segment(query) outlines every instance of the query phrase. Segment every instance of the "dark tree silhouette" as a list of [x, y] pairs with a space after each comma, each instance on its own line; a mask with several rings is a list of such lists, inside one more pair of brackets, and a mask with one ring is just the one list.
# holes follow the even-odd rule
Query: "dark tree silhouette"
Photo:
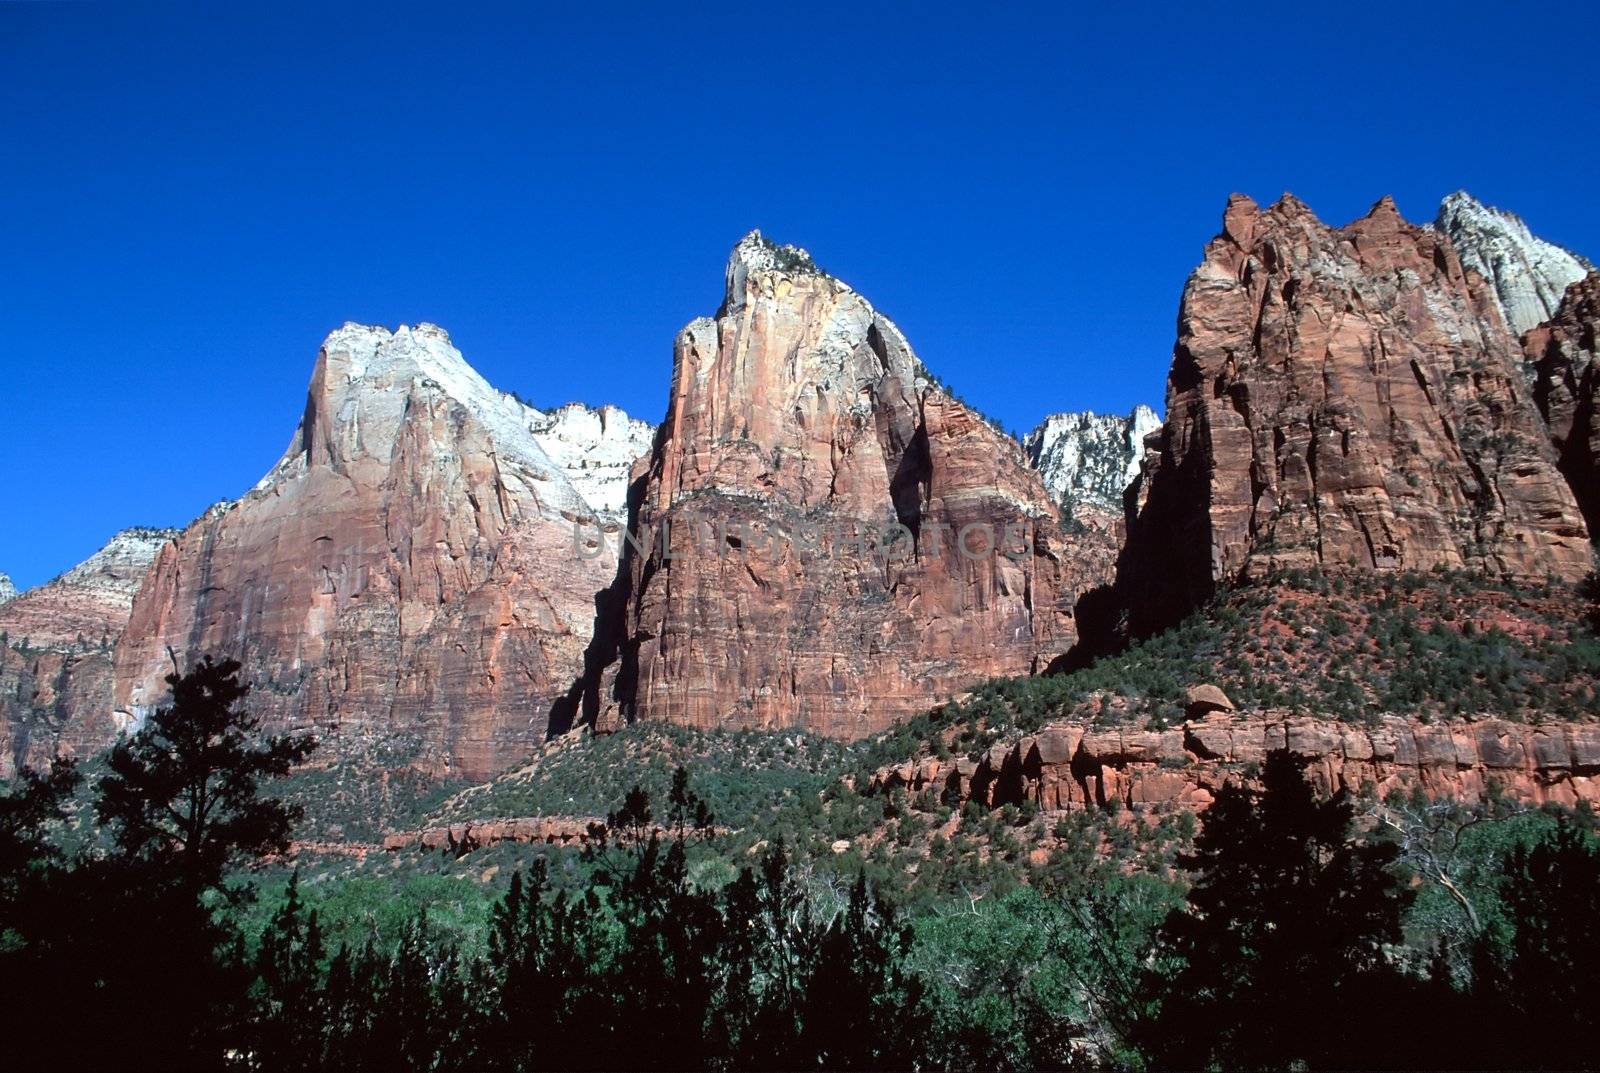
[[1600, 1061], [1595, 1044], [1600, 1038], [1600, 1005], [1594, 997], [1591, 973], [1600, 959], [1600, 844], [1594, 836], [1565, 822], [1548, 837], [1532, 846], [1517, 845], [1505, 855], [1502, 888], [1510, 936], [1502, 945], [1487, 936], [1482, 940], [1474, 989], [1486, 1009], [1506, 1030], [1496, 1034], [1506, 1041], [1499, 1061], [1526, 1068], [1563, 1069], [1594, 1068]]
[[[256, 741], [257, 723], [236, 706], [247, 691], [237, 680], [238, 663], [204, 661], [189, 674], [169, 676], [174, 701], [109, 754], [109, 774], [99, 783], [95, 814], [112, 836], [114, 853], [89, 852], [56, 869], [32, 943], [4, 962], [4, 984], [13, 1001], [4, 1004], [8, 1059], [18, 1067], [215, 1069], [239, 1039], [235, 1027], [243, 1016], [251, 973], [242, 958], [242, 944], [216, 916], [214, 903], [230, 861], [284, 847], [295, 811], [259, 793], [262, 780], [282, 774], [311, 750], [309, 741], [289, 737]], [[51, 797], [73, 780], [63, 768], [50, 776], [51, 789], [27, 776], [15, 849], [34, 853], [31, 821], [52, 812]]]
[[261, 739], [258, 721], [238, 706], [250, 688], [238, 680], [239, 662], [230, 659], [217, 664], [208, 657], [187, 674], [167, 676], [173, 703], [156, 711], [140, 731], [114, 747], [109, 756], [110, 773], [100, 784], [96, 812], [100, 823], [110, 828], [121, 852], [130, 860], [152, 864], [195, 890], [219, 885], [229, 862], [239, 857], [283, 851], [300, 809], [259, 794], [262, 780], [284, 776], [315, 747], [311, 738], [283, 735]]
[[1398, 985], [1385, 959], [1385, 945], [1401, 941], [1400, 923], [1411, 894], [1390, 870], [1399, 853], [1392, 844], [1352, 840], [1353, 806], [1342, 793], [1321, 801], [1304, 776], [1305, 760], [1280, 749], [1266, 757], [1260, 791], [1235, 782], [1223, 788], [1207, 812], [1192, 855], [1183, 862], [1196, 875], [1186, 908], [1174, 913], [1162, 930], [1167, 960], [1148, 982], [1159, 1001], [1159, 1013], [1136, 1030], [1137, 1041], [1158, 1067], [1285, 1068], [1296, 1064], [1325, 1069], [1365, 1065], [1375, 1057], [1371, 1041], [1354, 1037], [1348, 1030], [1354, 1016], [1370, 1015]]

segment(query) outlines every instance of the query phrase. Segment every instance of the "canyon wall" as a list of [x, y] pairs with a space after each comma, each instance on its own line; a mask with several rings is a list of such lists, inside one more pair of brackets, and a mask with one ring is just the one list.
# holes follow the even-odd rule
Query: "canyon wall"
[[1592, 535], [1600, 531], [1600, 422], [1595, 415], [1597, 371], [1595, 361], [1600, 345], [1600, 273], [1593, 273], [1570, 287], [1552, 319], [1523, 336], [1524, 352], [1534, 371], [1533, 396], [1548, 426], [1560, 469], [1571, 487]]
[[1344, 229], [1328, 227], [1289, 195], [1265, 210], [1241, 195], [1229, 200], [1223, 227], [1185, 287], [1167, 396], [1167, 418], [1147, 457], [1119, 570], [1117, 606], [1135, 635], [1164, 627], [1209, 596], [1217, 586], [1292, 568], [1379, 570], [1465, 568], [1503, 576], [1582, 578], [1592, 566], [1586, 526], [1549, 445], [1547, 433], [1522, 374], [1522, 353], [1484, 279], [1465, 270], [1450, 240], [1437, 230], [1407, 224], [1387, 197]]
[[121, 728], [113, 716], [113, 651], [127, 623], [135, 595], [149, 567], [161, 548], [178, 535], [176, 530], [137, 528], [121, 531], [91, 557], [54, 580], [0, 603], [0, 777], [10, 778], [19, 766], [42, 766], [55, 756], [86, 757], [108, 743]]

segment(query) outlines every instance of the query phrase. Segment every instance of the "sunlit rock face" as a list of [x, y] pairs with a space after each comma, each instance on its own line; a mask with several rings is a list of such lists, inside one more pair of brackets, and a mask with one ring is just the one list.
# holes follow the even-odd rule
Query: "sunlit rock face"
[[1519, 335], [1552, 318], [1568, 286], [1582, 279], [1594, 267], [1577, 254], [1534, 236], [1520, 217], [1483, 204], [1463, 190], [1444, 198], [1433, 226], [1450, 238], [1464, 268], [1475, 271], [1490, 284], [1493, 298], [1512, 332]]
[[[622, 718], [661, 719], [703, 727], [803, 727], [842, 737], [871, 733], [989, 676], [1036, 671], [1073, 644], [1076, 594], [1108, 577], [1115, 544], [1103, 533], [1066, 537], [1057, 523], [1058, 509], [1016, 443], [936, 385], [896, 326], [847, 285], [817, 270], [803, 250], [773, 245], [755, 232], [739, 243], [727, 264], [725, 300], [717, 316], [694, 321], [677, 336], [669, 408], [649, 461], [640, 466], [635, 531], [653, 539], [626, 555], [609, 633], [600, 637], [588, 682], [586, 716], [605, 725]], [[890, 546], [874, 546], [888, 532], [900, 538]], [[985, 531], [1005, 549], [984, 549]]]
[[569, 403], [532, 419], [531, 427], [535, 441], [550, 460], [560, 467], [575, 490], [601, 518], [614, 523], [625, 519], [629, 473], [634, 462], [650, 450], [655, 426], [632, 417], [615, 406], [590, 407], [581, 403]]
[[1591, 534], [1600, 532], [1600, 423], [1595, 414], [1597, 383], [1596, 355], [1600, 353], [1600, 273], [1593, 273], [1569, 287], [1562, 302], [1550, 321], [1528, 332], [1523, 338], [1524, 353], [1534, 372], [1534, 398], [1547, 423], [1560, 467], [1585, 515]]
[[112, 652], [128, 620], [135, 594], [158, 550], [179, 534], [174, 530], [135, 528], [121, 531], [91, 557], [50, 582], [0, 602], [0, 777], [10, 777], [19, 766], [45, 764], [54, 756], [82, 757], [93, 752], [115, 736], [117, 726], [112, 714]]
[[925, 757], [876, 771], [865, 787], [870, 792], [936, 793], [942, 800], [972, 801], [988, 808], [1029, 803], [1048, 811], [1108, 807], [1204, 810], [1227, 782], [1254, 782], [1268, 753], [1282, 748], [1306, 760], [1309, 780], [1321, 793], [1373, 791], [1379, 798], [1419, 792], [1429, 799], [1472, 803], [1496, 796], [1535, 806], [1550, 804], [1571, 807], [1600, 805], [1600, 728], [1581, 724], [1530, 725], [1497, 719], [1431, 724], [1390, 714], [1360, 727], [1288, 712], [1266, 712], [1243, 716], [1224, 712], [1159, 731], [1058, 722], [1016, 741], [997, 744], [977, 760]]
[[1152, 441], [1118, 581], [1119, 601], [1136, 633], [1166, 625], [1210, 594], [1218, 583], [1248, 580], [1276, 569], [1381, 570], [1467, 568], [1499, 575], [1580, 579], [1591, 567], [1585, 521], [1560, 471], [1522, 371], [1522, 353], [1487, 282], [1464, 269], [1451, 239], [1441, 231], [1409, 225], [1386, 197], [1368, 215], [1341, 229], [1325, 226], [1300, 202], [1288, 195], [1265, 210], [1241, 195], [1229, 201], [1222, 228], [1185, 287], [1163, 428]]
[[1120, 513], [1126, 490], [1139, 475], [1145, 437], [1160, 427], [1160, 418], [1150, 407], [1141, 405], [1124, 417], [1086, 412], [1052, 414], [1022, 441], [1028, 458], [1053, 498], [1066, 510], [1082, 505]]
[[273, 726], [301, 726], [342, 734], [406, 732], [426, 742], [422, 763], [436, 770], [482, 777], [517, 759], [544, 737], [551, 704], [577, 673], [594, 624], [595, 594], [612, 581], [617, 561], [600, 537], [616, 527], [626, 465], [617, 461], [649, 436], [623, 414], [542, 413], [493, 388], [466, 363], [443, 330], [426, 324], [396, 330], [349, 324], [328, 336], [317, 359], [302, 420], [285, 455], [248, 495], [211, 510], [162, 550], [136, 600], [116, 658], [116, 709], [133, 723], [163, 700], [170, 646], [184, 664], [206, 654], [239, 658], [254, 689], [250, 705]]

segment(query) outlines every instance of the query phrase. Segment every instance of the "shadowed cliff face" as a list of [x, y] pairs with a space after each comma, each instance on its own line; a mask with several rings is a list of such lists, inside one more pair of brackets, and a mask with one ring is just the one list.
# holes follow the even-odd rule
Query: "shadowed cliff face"
[[[544, 415], [491, 388], [464, 362], [443, 331], [428, 324], [396, 331], [349, 325], [329, 336], [319, 355], [302, 423], [281, 462], [242, 500], [212, 510], [162, 551], [139, 594], [116, 658], [116, 704], [132, 723], [163, 700], [171, 646], [182, 663], [203, 653], [239, 658], [254, 689], [250, 707], [271, 726], [304, 725], [346, 734], [410, 731], [427, 743], [421, 762], [437, 770], [481, 777], [502, 768], [543, 739], [550, 704], [578, 671], [593, 622], [593, 596], [613, 577], [617, 561], [601, 547], [581, 556], [573, 543], [576, 524], [591, 534], [620, 525], [610, 510], [594, 511], [566, 474], [583, 460], [551, 461], [538, 439], [562, 432]], [[621, 415], [610, 423], [617, 435], [637, 441], [648, 428]], [[628, 444], [607, 444], [607, 459]]]
[[1520, 374], [1521, 352], [1480, 277], [1465, 272], [1447, 236], [1405, 223], [1387, 197], [1345, 229], [1329, 228], [1288, 195], [1266, 210], [1237, 195], [1185, 290], [1167, 398], [1167, 419], [1147, 457], [1119, 570], [1118, 601], [1135, 633], [1147, 633], [1175, 620], [1221, 584], [1294, 567], [1367, 570], [1466, 568], [1502, 575], [1581, 579], [1591, 562], [1585, 524], [1553, 457], [1537, 410]]
[[1076, 594], [1108, 577], [1114, 548], [1104, 533], [1068, 539], [1057, 524], [1055, 506], [1015, 443], [935, 386], [896, 327], [847, 286], [815, 270], [801, 250], [773, 247], [755, 233], [739, 243], [729, 263], [725, 303], [717, 318], [693, 321], [677, 338], [670, 407], [639, 488], [632, 529], [649, 543], [626, 552], [611, 623], [597, 642], [617, 654], [588, 681], [592, 719], [663, 719], [696, 726], [801, 727], [848, 737], [875, 731], [987, 676], [1036, 670], [1073, 643]]
[[1597, 370], [1595, 362], [1600, 345], [1600, 273], [1593, 273], [1570, 287], [1552, 319], [1527, 333], [1523, 339], [1524, 353], [1534, 369], [1534, 398], [1548, 425], [1562, 474], [1567, 478], [1592, 534], [1600, 531], [1600, 422], [1595, 415]]

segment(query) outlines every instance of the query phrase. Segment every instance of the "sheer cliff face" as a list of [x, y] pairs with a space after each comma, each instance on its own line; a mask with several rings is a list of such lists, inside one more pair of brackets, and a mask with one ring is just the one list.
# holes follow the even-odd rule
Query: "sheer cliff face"
[[42, 765], [56, 755], [83, 757], [109, 742], [118, 729], [112, 713], [112, 651], [127, 622], [136, 591], [160, 549], [179, 534], [174, 530], [140, 528], [122, 531], [86, 561], [53, 580], [0, 605], [0, 754], [0, 777], [10, 777], [19, 765]]
[[[589, 503], [538, 442], [554, 422], [486, 384], [435, 326], [387, 330], [348, 324], [328, 337], [317, 360], [303, 419], [283, 460], [242, 500], [213, 509], [162, 551], [137, 598], [116, 659], [116, 706], [133, 725], [164, 699], [169, 645], [185, 664], [203, 654], [238, 657], [253, 688], [251, 707], [271, 725], [313, 726], [327, 733], [409, 732], [427, 743], [423, 761], [437, 770], [479, 776], [497, 771], [543, 738], [551, 701], [578, 671], [594, 620], [594, 596], [614, 575], [616, 560], [599, 540], [601, 529], [619, 525]], [[566, 460], [581, 468], [581, 450]]]
[[1460, 566], [1505, 575], [1583, 577], [1591, 561], [1585, 525], [1552, 455], [1538, 412], [1519, 372], [1522, 355], [1485, 283], [1464, 269], [1448, 237], [1404, 222], [1388, 198], [1345, 229], [1328, 228], [1289, 195], [1265, 210], [1237, 195], [1185, 290], [1167, 399], [1167, 420], [1150, 455], [1118, 583], [1137, 632], [1169, 622], [1222, 582], [1248, 578], [1279, 568], [1394, 570]]
[[1024, 439], [1024, 450], [1052, 497], [1065, 508], [1084, 505], [1121, 513], [1126, 490], [1139, 475], [1145, 437], [1160, 427], [1160, 419], [1150, 407], [1140, 405], [1125, 417], [1084, 412], [1052, 414]]
[[816, 271], [802, 251], [771, 245], [754, 233], [738, 244], [728, 265], [726, 299], [718, 317], [693, 321], [677, 338], [670, 408], [641, 484], [634, 528], [642, 546], [629, 552], [619, 584], [621, 617], [612, 642], [620, 657], [600, 681], [598, 719], [662, 719], [699, 726], [802, 727], [845, 737], [876, 731], [986, 677], [1036, 670], [1073, 642], [1076, 593], [1108, 576], [1113, 548], [1102, 534], [1069, 543], [1055, 523], [1057, 510], [1015, 443], [933, 385], [898, 329], [846, 285]]
[[1600, 423], [1595, 414], [1597, 379], [1596, 358], [1600, 346], [1600, 273], [1593, 273], [1570, 287], [1551, 321], [1528, 332], [1523, 339], [1524, 354], [1534, 370], [1534, 398], [1547, 423], [1561, 469], [1585, 515], [1591, 534], [1600, 532]]
[[1489, 283], [1491, 294], [1512, 332], [1522, 334], [1553, 316], [1567, 288], [1585, 276], [1594, 267], [1572, 252], [1536, 237], [1518, 216], [1484, 205], [1462, 190], [1443, 199], [1434, 227], [1450, 238], [1464, 267], [1476, 272]]

